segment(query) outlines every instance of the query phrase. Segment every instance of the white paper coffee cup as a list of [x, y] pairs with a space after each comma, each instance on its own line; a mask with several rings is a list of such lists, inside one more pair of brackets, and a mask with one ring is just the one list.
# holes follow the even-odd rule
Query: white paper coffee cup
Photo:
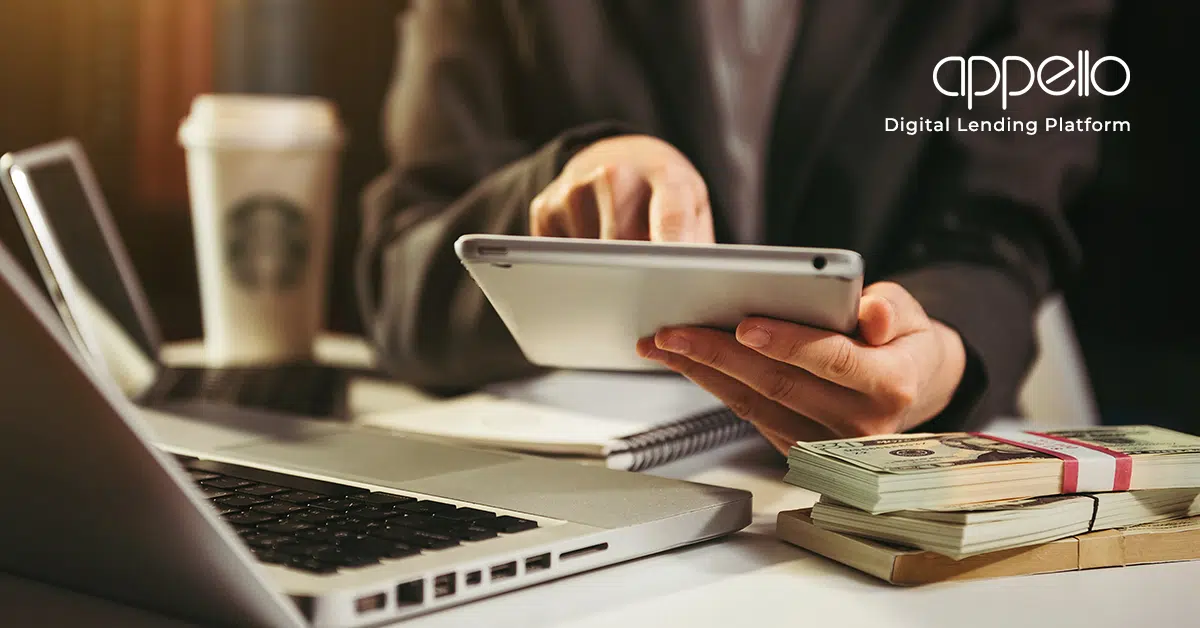
[[213, 365], [271, 364], [311, 358], [315, 339], [324, 325], [328, 261], [343, 133], [334, 105], [318, 98], [238, 95], [203, 95], [194, 100], [191, 110], [179, 129], [179, 138], [187, 153], [187, 167], [207, 357]]

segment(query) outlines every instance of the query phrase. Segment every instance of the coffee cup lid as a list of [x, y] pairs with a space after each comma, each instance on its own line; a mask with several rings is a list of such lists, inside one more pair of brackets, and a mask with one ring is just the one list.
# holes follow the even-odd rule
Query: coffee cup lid
[[336, 107], [327, 100], [315, 97], [229, 94], [202, 94], [194, 100], [189, 113], [179, 128], [179, 142], [189, 148], [323, 149], [340, 148], [344, 141], [344, 133], [339, 122]]

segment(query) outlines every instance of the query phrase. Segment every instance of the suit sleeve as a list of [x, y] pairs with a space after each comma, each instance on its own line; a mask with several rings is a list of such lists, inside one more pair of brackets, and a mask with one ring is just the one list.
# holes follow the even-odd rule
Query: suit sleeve
[[[951, 131], [938, 148], [945, 166], [932, 187], [943, 191], [933, 198], [906, 248], [901, 272], [889, 278], [908, 288], [932, 317], [957, 330], [967, 347], [968, 363], [964, 379], [947, 410], [920, 429], [945, 430], [976, 426], [997, 416], [1014, 416], [1017, 395], [1036, 354], [1035, 319], [1039, 305], [1078, 264], [1080, 252], [1062, 212], [1092, 174], [1097, 157], [1099, 133], [1045, 130], [1046, 118], [1084, 119], [1098, 114], [1099, 97], [1079, 97], [1076, 89], [1061, 96], [1050, 96], [1035, 86], [1022, 97], [1010, 97], [1004, 110], [999, 97], [976, 98], [970, 111], [960, 98], [950, 115], [966, 121], [1009, 119], [1038, 122], [1036, 135]], [[1035, 65], [1053, 54], [1075, 61], [1078, 50], [1090, 50], [1093, 61], [1102, 55], [1110, 3], [1100, 0], [1043, 1], [1025, 0], [1010, 3], [1005, 27], [975, 53], [999, 60], [1006, 55], [1020, 55]]]
[[480, 290], [463, 269], [452, 248], [456, 238], [469, 233], [527, 234], [527, 208], [533, 197], [556, 176], [567, 159], [582, 146], [616, 132], [615, 126], [602, 123], [568, 130], [545, 139], [535, 137], [518, 118], [511, 101], [519, 91], [520, 53], [503, 3], [456, 0], [415, 1], [401, 19], [400, 50], [384, 113], [385, 138], [390, 158], [389, 170], [364, 193], [363, 235], [357, 262], [357, 289], [366, 328], [385, 366], [397, 378], [428, 389], [449, 392], [474, 388], [486, 382], [527, 375], [533, 370]]

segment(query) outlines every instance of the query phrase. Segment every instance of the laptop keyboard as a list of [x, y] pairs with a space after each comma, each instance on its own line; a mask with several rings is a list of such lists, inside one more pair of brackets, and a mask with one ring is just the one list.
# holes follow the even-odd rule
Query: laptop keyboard
[[343, 371], [336, 368], [307, 363], [258, 368], [245, 367], [204, 369], [200, 368], [179, 369], [179, 378], [169, 393], [172, 398], [221, 402], [239, 406], [314, 417], [332, 416], [335, 412], [337, 393], [343, 382]]
[[182, 457], [178, 458], [225, 521], [232, 525], [259, 561], [317, 574], [333, 574], [339, 571], [375, 565], [385, 560], [400, 559], [538, 528], [537, 522], [490, 511], [382, 492], [220, 462]]

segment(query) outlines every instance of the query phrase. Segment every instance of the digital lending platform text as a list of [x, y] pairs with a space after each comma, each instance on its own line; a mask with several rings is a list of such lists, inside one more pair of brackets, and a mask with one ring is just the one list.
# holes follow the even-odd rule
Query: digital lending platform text
[[993, 120], [982, 120], [947, 117], [939, 119], [921, 117], [916, 119], [908, 119], [901, 117], [887, 117], [885, 121], [885, 132], [902, 132], [908, 135], [915, 135], [921, 133], [962, 132], [987, 132], [1036, 134], [1043, 131], [1072, 133], [1087, 132], [1095, 133], [1104, 132], [1127, 132], [1132, 129], [1129, 121], [1103, 120], [1089, 117], [1073, 119], [1058, 117], [1048, 117], [1043, 120], [1022, 120], [1006, 117]]

